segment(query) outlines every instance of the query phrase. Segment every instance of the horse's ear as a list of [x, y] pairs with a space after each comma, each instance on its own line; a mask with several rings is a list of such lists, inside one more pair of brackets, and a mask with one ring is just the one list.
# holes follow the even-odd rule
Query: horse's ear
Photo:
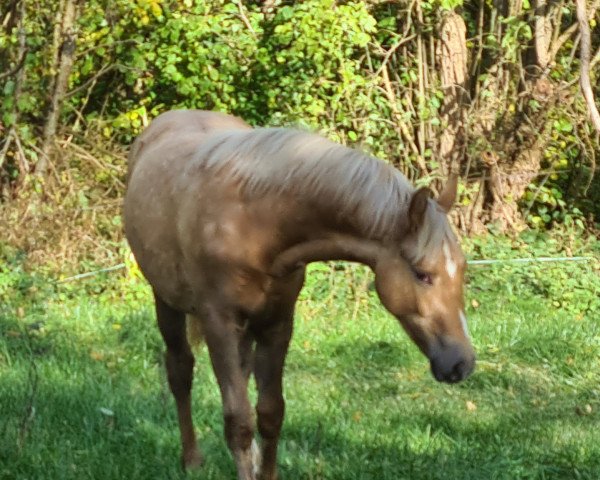
[[409, 211], [409, 227], [412, 232], [417, 231], [423, 223], [424, 217], [427, 207], [429, 198], [433, 197], [430, 189], [426, 187], [422, 187], [414, 192], [410, 202]]
[[443, 211], [447, 213], [450, 211], [456, 200], [457, 193], [458, 179], [458, 175], [454, 173], [450, 175], [450, 176], [438, 198], [437, 197], [437, 202], [443, 210]]

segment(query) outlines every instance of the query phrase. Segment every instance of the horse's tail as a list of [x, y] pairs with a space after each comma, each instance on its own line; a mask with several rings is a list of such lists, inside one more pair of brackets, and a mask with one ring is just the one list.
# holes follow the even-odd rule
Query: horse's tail
[[126, 185], [128, 185], [130, 179], [136, 162], [139, 156], [140, 151], [144, 145], [144, 142], [138, 136], [134, 141], [130, 148], [129, 153], [127, 159], [127, 168]]
[[200, 346], [204, 340], [204, 334], [202, 328], [201, 321], [198, 317], [188, 314], [186, 316], [187, 336], [189, 344], [193, 348]]

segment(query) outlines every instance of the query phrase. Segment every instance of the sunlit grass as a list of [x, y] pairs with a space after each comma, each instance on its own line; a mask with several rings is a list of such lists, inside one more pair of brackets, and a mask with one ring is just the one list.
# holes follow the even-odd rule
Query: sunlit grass
[[[600, 315], [593, 297], [600, 292], [599, 274], [588, 265], [568, 266], [570, 283], [587, 302], [554, 306], [555, 299], [544, 289], [536, 268], [546, 268], [544, 279], [553, 289], [562, 279], [561, 267], [533, 267], [512, 273], [502, 268], [471, 271], [468, 297], [470, 327], [479, 358], [477, 372], [465, 383], [453, 386], [435, 383], [426, 362], [395, 321], [382, 309], [369, 286], [370, 278], [362, 268], [342, 266], [336, 271], [316, 266], [299, 303], [294, 337], [288, 359], [285, 380], [287, 411], [278, 461], [283, 479], [596, 479], [600, 477]], [[166, 384], [162, 361], [162, 345], [155, 323], [148, 289], [136, 279], [122, 282], [115, 276], [28, 299], [5, 303], [0, 312], [0, 479], [132, 479], [185, 478], [179, 467], [179, 441], [174, 404]], [[194, 392], [195, 423], [207, 462], [203, 470], [187, 478], [232, 479], [235, 472], [222, 436], [221, 403], [205, 349], [199, 350]], [[97, 292], [95, 285], [110, 281], [115, 288]]]

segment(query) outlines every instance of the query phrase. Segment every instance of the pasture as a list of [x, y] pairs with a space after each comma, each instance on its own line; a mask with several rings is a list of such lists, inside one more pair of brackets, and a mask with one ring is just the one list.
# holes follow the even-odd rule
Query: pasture
[[[313, 265], [300, 299], [284, 380], [287, 408], [278, 461], [282, 479], [600, 479], [600, 247], [595, 239], [537, 237], [533, 234], [513, 240], [491, 239], [465, 242], [468, 258], [503, 258], [568, 253], [595, 256], [595, 261], [580, 263], [474, 266], [469, 269], [467, 295], [469, 326], [478, 355], [477, 371], [466, 382], [453, 386], [436, 383], [429, 372], [428, 363], [390, 315], [383, 310], [370, 286], [372, 276], [365, 268], [343, 263]], [[203, 470], [185, 476], [179, 467], [179, 442], [175, 408], [164, 374], [163, 345], [156, 327], [149, 290], [131, 263], [125, 272], [113, 272], [77, 282], [54, 284], [45, 275], [26, 273], [16, 255], [0, 271], [0, 479], [232, 479], [236, 473], [222, 434], [221, 402], [205, 348], [198, 350], [194, 388], [194, 419], [206, 462]]]

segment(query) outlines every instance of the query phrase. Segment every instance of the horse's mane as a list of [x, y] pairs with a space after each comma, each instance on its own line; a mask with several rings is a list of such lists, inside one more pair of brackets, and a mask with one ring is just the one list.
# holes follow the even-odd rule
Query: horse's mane
[[[401, 228], [414, 189], [402, 173], [384, 162], [360, 151], [337, 144], [319, 135], [299, 130], [279, 128], [264, 128], [249, 130], [233, 130], [212, 134], [198, 151], [193, 164], [215, 171], [224, 169], [239, 182], [245, 195], [256, 196], [268, 193], [283, 193], [301, 195], [317, 202], [326, 201], [339, 216], [351, 215], [367, 236], [374, 238], [388, 237], [392, 231]], [[423, 246], [431, 247], [430, 242], [441, 243], [442, 239], [436, 233], [440, 226], [441, 217], [434, 215], [433, 223], [426, 229]], [[435, 207], [431, 201], [430, 215]]]

